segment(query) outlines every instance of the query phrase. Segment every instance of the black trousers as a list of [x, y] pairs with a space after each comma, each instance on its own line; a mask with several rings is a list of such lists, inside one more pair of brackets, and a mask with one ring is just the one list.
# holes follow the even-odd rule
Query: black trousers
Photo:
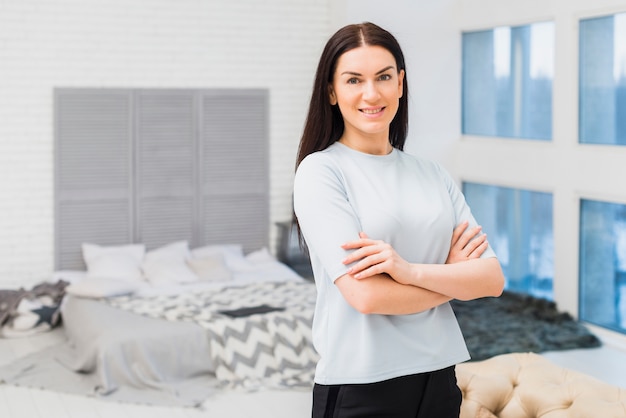
[[462, 395], [456, 383], [455, 367], [448, 368], [437, 371], [400, 377], [380, 382], [367, 384], [321, 385], [315, 384], [313, 391], [313, 399], [312, 418], [459, 418]]

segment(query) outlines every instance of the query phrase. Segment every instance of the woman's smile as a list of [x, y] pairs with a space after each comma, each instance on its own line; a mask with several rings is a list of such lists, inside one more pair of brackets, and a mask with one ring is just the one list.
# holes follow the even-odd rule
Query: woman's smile
[[367, 115], [378, 115], [384, 111], [385, 109], [385, 107], [377, 107], [375, 108], [364, 108], [360, 109], [361, 112]]

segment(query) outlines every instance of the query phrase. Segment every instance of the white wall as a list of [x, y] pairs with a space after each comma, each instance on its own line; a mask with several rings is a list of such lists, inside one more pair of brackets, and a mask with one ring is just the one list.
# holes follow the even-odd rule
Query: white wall
[[53, 88], [73, 86], [90, 87], [261, 87], [270, 89], [271, 187], [271, 222], [289, 219], [291, 212], [291, 188], [296, 150], [304, 119], [317, 59], [329, 31], [329, 2], [298, 0], [239, 0], [235, 2], [219, 0], [2, 0], [0, 8], [0, 287], [29, 286], [48, 277], [53, 267]]

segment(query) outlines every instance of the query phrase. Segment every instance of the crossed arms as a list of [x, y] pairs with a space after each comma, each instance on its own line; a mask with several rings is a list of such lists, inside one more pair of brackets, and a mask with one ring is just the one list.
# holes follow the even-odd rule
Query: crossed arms
[[371, 239], [361, 232], [359, 239], [345, 243], [342, 247], [346, 250], [355, 250], [343, 260], [344, 264], [356, 263], [346, 274], [338, 278], [335, 282], [346, 301], [361, 313], [397, 315], [422, 312], [453, 299], [468, 300], [489, 296], [499, 296], [503, 291], [504, 279], [500, 265], [496, 258], [479, 258], [488, 246], [485, 234], [480, 235], [480, 226], [468, 229], [468, 222], [463, 222], [456, 227], [452, 237], [450, 251], [445, 264], [422, 264], [410, 263], [400, 257], [391, 245], [379, 240]]

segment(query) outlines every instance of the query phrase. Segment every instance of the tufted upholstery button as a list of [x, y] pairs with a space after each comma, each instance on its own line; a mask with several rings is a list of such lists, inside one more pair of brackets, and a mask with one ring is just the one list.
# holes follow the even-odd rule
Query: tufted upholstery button
[[498, 356], [479, 362], [464, 363], [457, 366], [457, 382], [463, 394], [463, 402], [461, 408], [461, 418], [622, 418], [626, 417], [626, 390], [615, 387], [589, 376], [557, 366], [541, 356], [533, 353], [513, 353]]

